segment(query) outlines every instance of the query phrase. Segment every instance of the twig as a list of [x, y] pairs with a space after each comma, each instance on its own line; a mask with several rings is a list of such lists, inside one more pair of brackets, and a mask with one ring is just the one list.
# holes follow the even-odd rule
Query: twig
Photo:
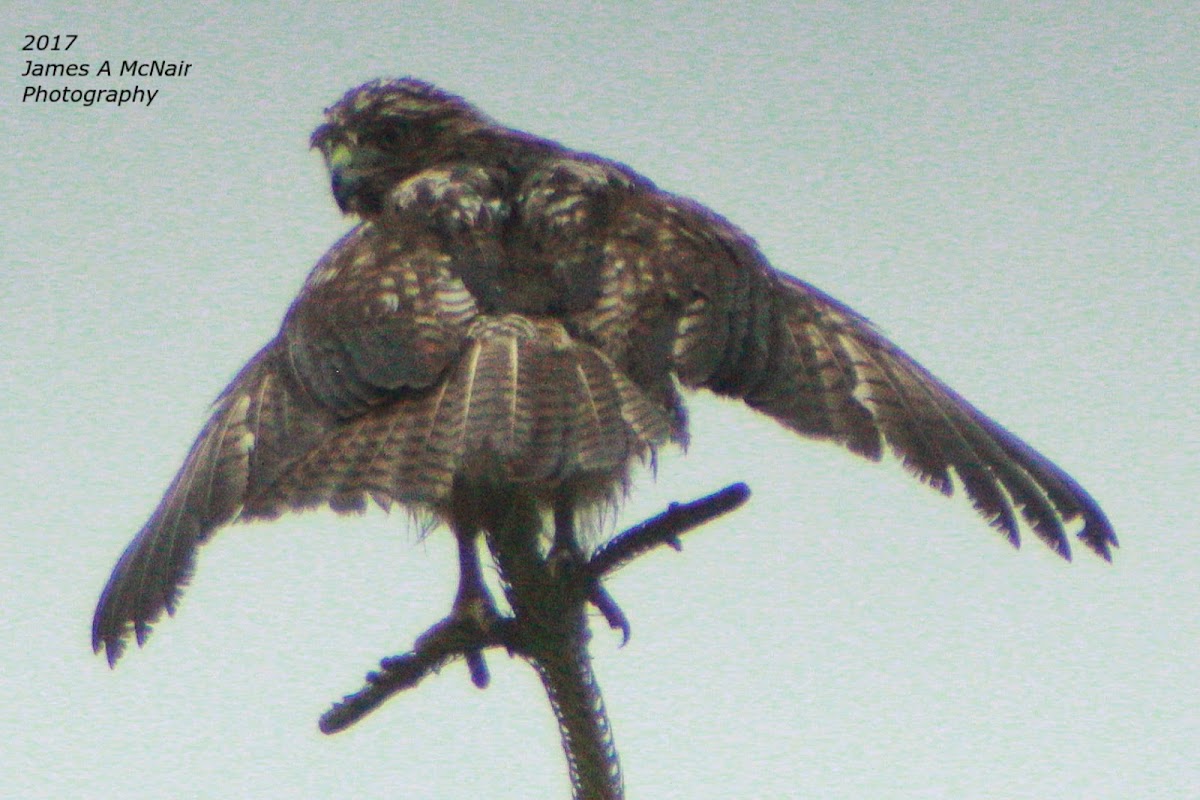
[[683, 504], [673, 503], [666, 511], [627, 530], [615, 537], [595, 553], [589, 562], [588, 571], [595, 580], [601, 580], [639, 556], [658, 546], [666, 545], [680, 551], [679, 536], [739, 507], [749, 498], [750, 490], [745, 483], [736, 483], [706, 497]]
[[511, 621], [504, 619], [496, 620], [486, 628], [464, 618], [448, 617], [433, 626], [418, 638], [411, 652], [386, 658], [380, 661], [381, 672], [372, 671], [366, 675], [366, 686], [335, 704], [320, 718], [319, 729], [326, 734], [336, 733], [350, 726], [372, 711], [394, 694], [415, 686], [431, 673], [436, 672], [452, 660], [496, 646], [506, 646], [507, 639], [511, 638]]

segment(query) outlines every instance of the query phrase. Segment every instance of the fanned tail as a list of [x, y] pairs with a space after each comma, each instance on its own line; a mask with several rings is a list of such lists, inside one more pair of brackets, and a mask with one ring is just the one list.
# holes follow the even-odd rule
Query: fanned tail
[[472, 326], [464, 352], [434, 388], [414, 392], [330, 428], [325, 437], [247, 499], [244, 517], [271, 517], [289, 509], [328, 505], [338, 511], [362, 510], [369, 499], [436, 508], [449, 498], [457, 479], [488, 475], [490, 480], [522, 485], [552, 485], [582, 480], [606, 493], [621, 482], [631, 461], [649, 456], [674, 435], [669, 414], [650, 401], [599, 350], [572, 341], [559, 324], [512, 315], [480, 317]]

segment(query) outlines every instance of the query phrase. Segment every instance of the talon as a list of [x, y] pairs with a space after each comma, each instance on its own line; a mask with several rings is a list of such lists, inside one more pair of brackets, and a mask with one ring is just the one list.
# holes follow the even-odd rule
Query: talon
[[479, 689], [486, 689], [490, 681], [490, 674], [484, 657], [482, 651], [478, 650], [472, 650], [466, 653], [466, 661], [470, 674], [472, 683]]
[[[486, 631], [500, 618], [493, 599], [484, 582], [478, 555], [475, 530], [467, 529], [456, 529], [460, 570], [459, 585], [452, 608], [450, 618]], [[478, 689], [485, 689], [490, 683], [490, 675], [482, 650], [470, 650], [464, 655], [472, 682]]]
[[622, 647], [630, 641], [631, 629], [628, 619], [610, 594], [597, 581], [591, 589], [587, 599], [600, 611], [611, 629], [620, 631], [622, 635]]
[[[498, 618], [499, 614], [490, 595], [472, 596], [460, 590], [452, 609], [450, 618], [461, 624], [476, 628], [481, 631], [488, 631]], [[474, 649], [464, 653], [472, 684], [481, 689], [486, 689], [490, 681], [490, 674], [482, 650]]]

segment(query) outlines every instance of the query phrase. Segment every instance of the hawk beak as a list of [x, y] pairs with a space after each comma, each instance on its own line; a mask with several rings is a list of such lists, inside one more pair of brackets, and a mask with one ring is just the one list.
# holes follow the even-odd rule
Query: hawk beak
[[331, 189], [338, 206], [343, 213], [352, 213], [351, 203], [356, 193], [359, 182], [358, 178], [350, 177], [341, 172], [334, 171], [331, 176]]
[[361, 181], [361, 175], [353, 168], [354, 154], [352, 149], [344, 144], [338, 144], [325, 153], [327, 168], [331, 177], [331, 189], [340, 210], [344, 213], [351, 213], [351, 202]]

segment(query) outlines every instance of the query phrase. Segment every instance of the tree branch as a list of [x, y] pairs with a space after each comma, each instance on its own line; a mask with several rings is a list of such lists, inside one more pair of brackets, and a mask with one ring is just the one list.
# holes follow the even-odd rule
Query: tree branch
[[326, 734], [336, 733], [352, 725], [379, 706], [392, 695], [415, 686], [431, 673], [437, 672], [449, 662], [492, 647], [505, 646], [512, 637], [512, 620], [503, 618], [494, 621], [486, 627], [471, 619], [450, 616], [435, 624], [417, 639], [412, 650], [404, 654], [381, 659], [381, 671], [367, 673], [365, 687], [334, 704], [319, 720], [319, 729]]
[[[545, 677], [548, 654], [560, 649], [554, 642], [547, 650], [547, 614], [560, 617], [560, 622], [568, 623], [567, 617], [576, 617], [583, 624], [583, 597], [598, 605], [610, 624], [628, 631], [623, 615], [600, 585], [603, 579], [638, 557], [664, 544], [680, 550], [680, 536], [742, 505], [750, 495], [747, 485], [738, 483], [696, 501], [671, 505], [666, 511], [617, 535], [578, 569], [555, 571], [539, 558], [495, 552], [510, 593], [514, 588], [537, 600], [537, 614], [515, 596], [513, 616], [482, 620], [449, 615], [419, 636], [410, 652], [381, 660], [380, 671], [368, 673], [365, 686], [335, 705], [320, 718], [319, 729], [326, 734], [339, 732], [359, 721], [395, 694], [415, 686], [428, 676], [457, 658], [480, 661], [479, 652], [500, 646], [531, 661]], [[608, 776], [591, 780], [609, 780], [611, 786], [582, 794], [576, 784], [577, 796], [621, 797], [619, 765], [611, 742], [576, 742], [564, 732], [564, 744], [574, 780], [578, 778], [577, 768], [588, 759], [578, 748], [611, 751]], [[586, 632], [573, 638], [581, 662], [587, 662]], [[607, 719], [597, 720], [596, 729], [607, 731]], [[603, 707], [598, 688], [593, 684], [599, 709]], [[473, 680], [480, 686], [476, 668], [472, 670]]]
[[593, 579], [599, 581], [621, 568], [634, 559], [659, 546], [666, 545], [678, 551], [682, 547], [679, 536], [739, 507], [749, 498], [750, 490], [745, 483], [736, 483], [705, 497], [684, 504], [674, 503], [664, 512], [629, 529], [615, 537], [597, 551], [589, 561], [588, 570]]

